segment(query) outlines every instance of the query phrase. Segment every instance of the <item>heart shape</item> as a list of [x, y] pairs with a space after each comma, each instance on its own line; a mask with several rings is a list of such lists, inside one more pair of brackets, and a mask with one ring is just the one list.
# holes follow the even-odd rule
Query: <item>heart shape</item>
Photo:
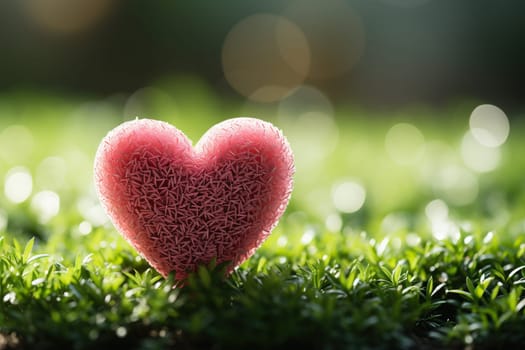
[[217, 263], [230, 262], [229, 272], [252, 255], [268, 236], [285, 210], [291, 194], [294, 169], [292, 151], [282, 132], [270, 123], [255, 118], [235, 118], [221, 122], [207, 131], [194, 148], [188, 138], [174, 126], [158, 120], [139, 119], [123, 123], [108, 133], [100, 144], [95, 157], [94, 172], [95, 187], [102, 205], [116, 228], [133, 247], [164, 277], [175, 271], [175, 278], [181, 280], [198, 267], [215, 259]]

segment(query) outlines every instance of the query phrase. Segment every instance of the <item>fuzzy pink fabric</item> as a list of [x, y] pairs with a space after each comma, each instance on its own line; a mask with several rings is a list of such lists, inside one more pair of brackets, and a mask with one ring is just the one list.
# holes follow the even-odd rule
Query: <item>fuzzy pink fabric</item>
[[172, 125], [157, 120], [139, 119], [123, 123], [108, 133], [101, 143], [96, 153], [94, 169], [96, 189], [102, 205], [116, 228], [149, 263], [165, 277], [173, 270], [177, 279], [183, 279], [200, 264], [206, 264], [216, 257], [217, 263], [230, 262], [230, 271], [252, 255], [268, 236], [287, 206], [292, 190], [292, 177], [294, 172], [293, 157], [289, 144], [281, 132], [270, 123], [251, 118], [234, 118], [212, 126], [193, 149], [190, 139]]

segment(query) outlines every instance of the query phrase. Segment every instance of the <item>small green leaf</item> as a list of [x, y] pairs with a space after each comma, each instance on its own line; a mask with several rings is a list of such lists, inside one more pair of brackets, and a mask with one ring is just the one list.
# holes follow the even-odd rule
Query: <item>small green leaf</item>
[[520, 266], [516, 268], [510, 272], [507, 278], [507, 280], [509, 280], [515, 275], [522, 270], [525, 269], [525, 265], [521, 265], [523, 266]]
[[452, 290], [447, 290], [447, 293], [457, 294], [462, 296], [471, 301], [474, 301], [473, 295], [463, 290], [457, 289], [450, 289]]
[[392, 272], [392, 280], [393, 284], [397, 286], [399, 284], [400, 280], [401, 272], [402, 272], [402, 268], [401, 264], [397, 264], [393, 271]]
[[501, 285], [499, 281], [493, 289], [491, 293], [490, 300], [494, 301], [497, 298]]
[[444, 283], [441, 283], [433, 290], [431, 295], [432, 297], [436, 295], [439, 291], [445, 287], [446, 287], [446, 283], [442, 282]]
[[382, 264], [379, 265], [379, 266], [382, 272], [386, 277], [389, 281], [392, 281], [392, 273], [389, 269], [389, 268]]
[[475, 295], [476, 291], [475, 287], [471, 279], [467, 276], [466, 279], [466, 284], [467, 288], [470, 293], [471, 294]]
[[209, 270], [204, 266], [199, 266], [198, 271], [198, 275], [201, 282], [204, 287], [209, 288], [211, 285], [211, 278]]
[[33, 248], [35, 238], [33, 236], [26, 244], [23, 252], [22, 259], [23, 263], [29, 262], [28, 261], [30, 256]]
[[427, 282], [426, 291], [426, 296], [427, 300], [430, 300], [433, 293], [433, 278], [431, 275]]

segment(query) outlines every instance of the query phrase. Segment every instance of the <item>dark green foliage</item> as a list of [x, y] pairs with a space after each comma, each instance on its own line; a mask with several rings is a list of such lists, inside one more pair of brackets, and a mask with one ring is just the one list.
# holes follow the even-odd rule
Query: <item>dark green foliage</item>
[[136, 270], [124, 271], [118, 260], [95, 253], [66, 262], [55, 256], [34, 251], [34, 239], [24, 244], [2, 238], [0, 245], [3, 254], [0, 260], [0, 322], [2, 334], [15, 333], [26, 347], [46, 349], [61, 345], [68, 348], [89, 348], [118, 345], [143, 349], [177, 345], [183, 348], [284, 348], [299, 345], [305, 348], [326, 349], [353, 348], [398, 349], [440, 346], [462, 347], [471, 343], [487, 348], [494, 344], [516, 345], [525, 340], [525, 336], [519, 330], [525, 323], [523, 289], [525, 270], [522, 239], [498, 244], [483, 244], [478, 237], [464, 237], [455, 244], [449, 241], [425, 241], [419, 246], [391, 252], [388, 248], [379, 256], [369, 241], [366, 248], [374, 252], [373, 259], [355, 255], [347, 236], [335, 236], [337, 252], [327, 247], [333, 243], [321, 237], [313, 243], [324, 255], [304, 253], [305, 263], [298, 263], [295, 256], [266, 257], [265, 248], [225, 280], [222, 267], [203, 267], [190, 277], [183, 287], [175, 287], [175, 280], [162, 278], [155, 272], [139, 264]]

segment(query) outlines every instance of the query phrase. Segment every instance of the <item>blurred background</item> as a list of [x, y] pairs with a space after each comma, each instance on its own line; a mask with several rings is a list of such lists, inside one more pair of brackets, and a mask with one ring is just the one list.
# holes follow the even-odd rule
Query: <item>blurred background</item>
[[[295, 189], [287, 218], [291, 225], [317, 224], [330, 232], [367, 230], [386, 234], [399, 230], [411, 231], [422, 227], [440, 239], [467, 229], [452, 219], [453, 213], [477, 213], [496, 227], [509, 227], [517, 233], [525, 231], [524, 211], [510, 210], [516, 202], [525, 201], [523, 120], [525, 43], [523, 24], [524, 1], [388, 0], [301, 0], [233, 1], [43, 0], [0, 1], [0, 169], [5, 187], [0, 199], [0, 229], [40, 234], [60, 230], [86, 235], [93, 229], [108, 224], [92, 188], [92, 159], [102, 137], [119, 123], [139, 116], [171, 121], [194, 141], [215, 122], [244, 114], [271, 121], [282, 128], [294, 148], [297, 169]], [[422, 213], [423, 223], [405, 213]]]
[[371, 107], [395, 107], [409, 103], [443, 104], [459, 98], [480, 98], [505, 107], [507, 111], [519, 107], [523, 99], [523, 78], [525, 74], [525, 42], [522, 22], [525, 4], [520, 0], [499, 1], [488, 0], [466, 1], [444, 0], [313, 0], [221, 1], [177, 1], [161, 0], [150, 3], [136, 0], [21, 0], [0, 2], [0, 89], [33, 88], [104, 96], [118, 92], [130, 93], [163, 78], [184, 74], [197, 76], [211, 86], [216, 94], [249, 96], [258, 101], [278, 100], [296, 86], [307, 83], [317, 86], [333, 101], [349, 101]]

